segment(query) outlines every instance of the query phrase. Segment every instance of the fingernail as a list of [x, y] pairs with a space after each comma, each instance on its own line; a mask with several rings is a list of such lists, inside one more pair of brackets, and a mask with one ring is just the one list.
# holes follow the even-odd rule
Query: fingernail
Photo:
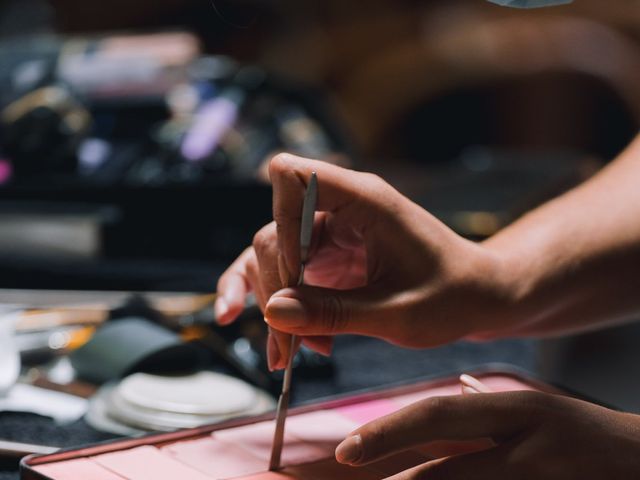
[[222, 323], [224, 316], [228, 313], [229, 309], [228, 304], [222, 296], [219, 296], [216, 300], [214, 307], [214, 312], [217, 323]]
[[477, 391], [477, 393], [489, 393], [493, 391], [487, 386], [479, 380], [467, 374], [460, 375], [460, 380], [462, 384], [471, 388]]
[[267, 357], [269, 370], [273, 372], [277, 366], [280, 362], [281, 358], [281, 354], [277, 342], [271, 333], [268, 337], [267, 346]]
[[341, 443], [340, 443], [336, 449], [335, 454], [337, 461], [344, 464], [353, 464], [358, 462], [363, 455], [362, 440], [361, 435], [357, 434], [347, 438]]
[[266, 322], [275, 327], [285, 328], [299, 328], [304, 327], [307, 323], [306, 312], [302, 303], [297, 299], [286, 297], [272, 297], [266, 305], [265, 314]]

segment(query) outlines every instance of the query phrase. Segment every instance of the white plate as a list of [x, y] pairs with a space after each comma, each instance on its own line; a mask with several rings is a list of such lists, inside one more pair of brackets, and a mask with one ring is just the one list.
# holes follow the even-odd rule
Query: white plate
[[99, 431], [125, 436], [129, 436], [133, 437], [147, 434], [151, 431], [147, 429], [136, 429], [109, 417], [107, 410], [107, 402], [115, 386], [112, 382], [102, 386], [95, 395], [93, 395], [89, 402], [89, 409], [85, 415], [84, 419], [90, 426]]
[[171, 431], [184, 428], [192, 428], [204, 425], [219, 423], [234, 417], [256, 415], [273, 409], [274, 403], [272, 399], [265, 395], [258, 395], [251, 409], [229, 415], [210, 416], [206, 415], [194, 415], [145, 409], [130, 404], [125, 401], [114, 392], [107, 400], [107, 415], [111, 419], [131, 427], [153, 431]]
[[114, 394], [132, 406], [160, 411], [194, 415], [217, 416], [227, 416], [250, 409], [256, 400], [256, 390], [250, 385], [236, 378], [212, 372], [201, 372], [184, 376], [163, 376], [140, 373], [134, 374], [126, 378], [116, 387]]
[[99, 430], [122, 435], [135, 436], [155, 431], [171, 431], [182, 428], [189, 428], [216, 423], [233, 418], [258, 415], [274, 409], [275, 405], [273, 398], [266, 393], [252, 387], [255, 400], [248, 409], [227, 415], [196, 415], [162, 411], [154, 409], [148, 409], [129, 403], [118, 394], [118, 383], [110, 383], [104, 385], [93, 397], [90, 402], [90, 407], [84, 419], [92, 426]]

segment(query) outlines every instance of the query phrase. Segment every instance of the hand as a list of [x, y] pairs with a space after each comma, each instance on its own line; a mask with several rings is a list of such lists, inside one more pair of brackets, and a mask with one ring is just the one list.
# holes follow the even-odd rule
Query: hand
[[436, 459], [392, 476], [393, 480], [436, 479], [483, 479], [553, 480], [626, 479], [637, 478], [640, 473], [640, 417], [611, 410], [572, 398], [533, 392], [510, 392], [506, 393], [484, 393], [426, 399], [363, 426], [352, 433], [336, 450], [336, 457], [339, 462], [357, 466], [365, 465], [389, 455], [431, 442], [480, 440], [488, 437], [493, 440], [493, 446], [478, 451]]
[[[275, 221], [256, 234], [252, 247], [245, 251], [223, 275], [218, 284], [217, 317], [221, 323], [229, 323], [241, 312], [248, 291], [253, 291], [273, 331], [300, 335], [308, 345], [327, 354], [332, 346], [328, 336], [345, 333], [375, 336], [406, 347], [429, 347], [495, 329], [509, 318], [515, 283], [508, 278], [509, 269], [496, 253], [457, 235], [426, 211], [403, 196], [378, 177], [284, 154], [274, 157], [270, 165], [270, 175], [274, 191], [273, 213]], [[300, 216], [306, 184], [312, 171], [317, 171], [319, 185], [318, 208], [310, 257], [305, 276], [305, 286], [293, 288], [300, 268], [299, 240]], [[283, 368], [289, 351], [287, 338], [278, 333], [269, 337], [269, 361], [273, 368]]]

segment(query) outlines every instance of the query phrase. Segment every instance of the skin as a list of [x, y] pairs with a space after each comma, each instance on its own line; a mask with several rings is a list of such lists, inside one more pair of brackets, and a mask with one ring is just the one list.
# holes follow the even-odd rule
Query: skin
[[[473, 311], [484, 311], [482, 318], [473, 318], [479, 327], [495, 320], [492, 312], [504, 303], [507, 291], [491, 279], [497, 279], [498, 260], [492, 252], [458, 236], [427, 212], [404, 197], [378, 177], [284, 154], [276, 156], [270, 163], [270, 175], [274, 190], [274, 221], [256, 234], [253, 244], [223, 275], [217, 285], [221, 299], [216, 305], [219, 321], [224, 324], [233, 320], [241, 310], [248, 291], [253, 291], [274, 331], [269, 344], [271, 367], [282, 368], [288, 355], [288, 339], [278, 332], [294, 333], [302, 336], [304, 341], [324, 353], [329, 353], [331, 336], [342, 333], [355, 333], [379, 337], [396, 344], [418, 348], [439, 345], [466, 336], [477, 329], [471, 324], [451, 320], [458, 317], [470, 319]], [[316, 171], [319, 179], [318, 213], [305, 281], [314, 287], [281, 288], [295, 283], [300, 266], [299, 251], [300, 212], [306, 183], [312, 171]], [[460, 294], [474, 301], [462, 304], [456, 300]]]
[[339, 462], [355, 466], [361, 466], [415, 446], [444, 440], [453, 441], [469, 441], [484, 437], [491, 437], [493, 446], [469, 453], [439, 458], [390, 477], [394, 480], [437, 479], [481, 480], [515, 478], [524, 480], [555, 479], [623, 479], [636, 478], [640, 468], [639, 450], [640, 426], [635, 416], [610, 410], [571, 398], [534, 392], [507, 392], [474, 394], [426, 399], [360, 427], [337, 448], [336, 456]]
[[[311, 347], [328, 355], [333, 335], [348, 333], [378, 337], [395, 344], [413, 348], [431, 347], [463, 338], [480, 340], [519, 336], [552, 336], [604, 327], [634, 319], [640, 312], [640, 287], [636, 281], [640, 255], [640, 195], [637, 184], [640, 173], [640, 136], [614, 161], [586, 183], [530, 213], [481, 244], [463, 239], [378, 177], [288, 155], [275, 156], [269, 167], [274, 190], [274, 222], [257, 233], [253, 244], [220, 278], [216, 308], [221, 323], [230, 323], [242, 309], [247, 292], [254, 291], [270, 327], [269, 354], [272, 368], [283, 368], [289, 355], [288, 334], [297, 334]], [[483, 453], [460, 455], [428, 464], [396, 478], [484, 478], [501, 472], [507, 478], [604, 478], [632, 478], [640, 469], [640, 421], [637, 416], [615, 412], [576, 400], [535, 393], [480, 393], [471, 399], [463, 396], [419, 404], [366, 426], [359, 433], [366, 455], [384, 455], [392, 450], [434, 440], [493, 438], [498, 445]], [[313, 245], [305, 279], [310, 286], [293, 287], [299, 268], [300, 211], [306, 183], [312, 171], [318, 172], [319, 201]], [[392, 430], [395, 435], [377, 434], [379, 428]]]

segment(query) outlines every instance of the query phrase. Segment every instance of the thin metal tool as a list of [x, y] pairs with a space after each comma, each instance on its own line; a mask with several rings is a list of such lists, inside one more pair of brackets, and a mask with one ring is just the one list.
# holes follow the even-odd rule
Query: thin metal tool
[[[293, 364], [297, 340], [295, 335], [291, 335], [291, 339], [288, 362], [285, 370], [281, 394], [278, 402], [276, 418], [276, 425], [269, 467], [271, 471], [279, 469], [283, 447], [285, 423], [288, 411]], [[314, 218], [317, 202], [317, 176], [316, 172], [312, 172], [310, 180], [305, 193], [302, 212], [300, 235], [300, 253], [301, 261], [300, 272], [297, 284], [299, 286], [304, 283], [304, 275], [312, 238]]]

